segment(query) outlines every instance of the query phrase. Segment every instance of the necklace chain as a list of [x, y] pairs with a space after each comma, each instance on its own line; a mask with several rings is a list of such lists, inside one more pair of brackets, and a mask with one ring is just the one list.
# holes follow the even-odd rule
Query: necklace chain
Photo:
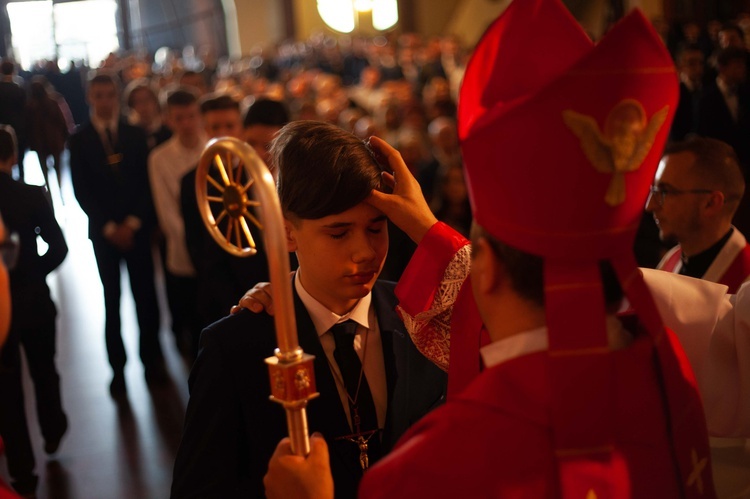
[[352, 406], [357, 407], [357, 402], [361, 386], [363, 376], [368, 343], [369, 329], [366, 328], [364, 339], [364, 346], [361, 361], [362, 366], [360, 370], [357, 387], [354, 398], [351, 397], [341, 376], [337, 370], [333, 366], [327, 355], [325, 357], [327, 362], [336, 382], [345, 392], [348, 400]]

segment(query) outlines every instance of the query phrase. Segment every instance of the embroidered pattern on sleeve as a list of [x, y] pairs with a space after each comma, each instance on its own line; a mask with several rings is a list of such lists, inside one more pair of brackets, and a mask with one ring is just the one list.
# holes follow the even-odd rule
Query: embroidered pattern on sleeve
[[419, 351], [444, 371], [448, 371], [450, 356], [450, 335], [451, 319], [454, 305], [462, 286], [469, 275], [471, 262], [470, 257], [471, 250], [469, 243], [458, 250], [447, 266], [441, 282], [429, 309], [412, 316], [408, 314], [399, 306], [398, 310], [411, 337], [413, 342]]

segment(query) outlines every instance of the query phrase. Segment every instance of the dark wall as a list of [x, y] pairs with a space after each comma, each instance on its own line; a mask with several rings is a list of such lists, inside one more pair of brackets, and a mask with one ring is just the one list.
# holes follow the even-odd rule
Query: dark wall
[[[227, 53], [226, 25], [221, 0], [138, 0], [134, 1], [118, 0], [120, 4], [126, 3], [121, 13], [129, 8], [129, 46], [134, 49], [142, 49], [151, 53], [164, 46], [179, 48], [189, 45], [196, 47], [208, 46], [214, 54], [223, 55]], [[121, 46], [128, 46], [125, 33], [121, 33]], [[118, 18], [118, 29], [122, 30], [126, 22]]]
[[739, 13], [746, 12], [750, 12], [750, 0], [745, 0], [664, 0], [664, 10], [666, 18], [673, 21], [684, 21], [693, 20], [703, 23], [717, 19], [723, 21], [734, 19]]
[[[215, 55], [225, 55], [227, 51], [226, 28], [221, 0], [117, 0], [120, 7], [116, 20], [121, 48], [127, 49], [142, 49], [151, 53], [163, 46], [180, 48], [190, 44], [196, 47], [207, 46]], [[10, 32], [10, 25], [6, 7], [9, 0], [0, 0], [0, 56], [6, 56]], [[67, 0], [55, 0], [59, 2]]]

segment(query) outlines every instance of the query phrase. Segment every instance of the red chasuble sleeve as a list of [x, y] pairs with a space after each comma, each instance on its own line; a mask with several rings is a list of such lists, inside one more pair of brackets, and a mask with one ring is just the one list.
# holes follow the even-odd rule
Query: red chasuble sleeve
[[442, 222], [438, 222], [428, 232], [420, 243], [396, 288], [396, 294], [400, 301], [398, 310], [415, 344], [420, 352], [441, 368], [449, 372], [448, 392], [449, 396], [459, 392], [480, 372], [479, 346], [488, 343], [488, 335], [484, 330], [473, 297], [469, 280], [470, 264], [470, 245], [465, 238]]

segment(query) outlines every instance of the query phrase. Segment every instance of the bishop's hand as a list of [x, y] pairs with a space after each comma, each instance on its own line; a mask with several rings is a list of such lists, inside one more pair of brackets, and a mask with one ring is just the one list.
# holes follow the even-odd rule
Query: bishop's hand
[[424, 236], [437, 221], [429, 207], [424, 197], [419, 184], [404, 162], [399, 152], [380, 138], [374, 136], [369, 139], [369, 146], [380, 160], [387, 163], [393, 173], [383, 172], [382, 176], [384, 181], [393, 188], [393, 193], [389, 194], [373, 190], [367, 202], [382, 212], [414, 241], [418, 244]]

